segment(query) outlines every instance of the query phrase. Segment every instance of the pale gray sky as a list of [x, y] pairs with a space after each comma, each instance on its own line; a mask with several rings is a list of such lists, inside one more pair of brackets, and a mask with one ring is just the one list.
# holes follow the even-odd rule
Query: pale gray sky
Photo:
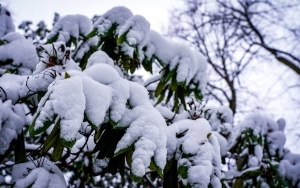
[[0, 0], [0, 3], [7, 7], [12, 13], [13, 18], [16, 26], [23, 20], [31, 20], [35, 24], [42, 20], [46, 21], [46, 23], [50, 28], [54, 16], [54, 12], [58, 12], [61, 16], [71, 14], [82, 14], [91, 17], [95, 15], [99, 15], [104, 13], [113, 7], [122, 5], [127, 7], [135, 14], [139, 14], [145, 17], [151, 24], [151, 28], [157, 31], [161, 32], [167, 28], [169, 17], [169, 11], [176, 5], [177, 6], [182, 1], [178, 0], [112, 0], [12, 0]]

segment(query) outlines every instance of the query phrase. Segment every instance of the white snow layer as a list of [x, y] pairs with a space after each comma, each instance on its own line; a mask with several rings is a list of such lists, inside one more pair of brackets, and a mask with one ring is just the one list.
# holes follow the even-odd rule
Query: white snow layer
[[113, 67], [107, 64], [96, 64], [84, 70], [84, 73], [100, 83], [104, 84], [111, 89], [111, 98], [106, 100], [111, 101], [110, 106], [109, 118], [113, 121], [117, 123], [116, 127], [128, 127], [126, 132], [117, 145], [115, 152], [116, 153], [133, 145], [135, 149], [132, 158], [133, 162], [132, 163], [131, 169], [134, 174], [139, 177], [145, 175], [146, 170], [150, 164], [151, 158], [153, 157], [156, 164], [159, 168], [163, 169], [166, 163], [166, 136], [165, 129], [166, 125], [164, 120], [156, 109], [149, 102], [147, 90], [141, 85], [137, 83], [131, 82], [121, 78]]
[[98, 129], [107, 117], [116, 123], [116, 126], [128, 128], [126, 132], [117, 145], [115, 153], [134, 145], [134, 150], [131, 169], [135, 175], [140, 177], [145, 175], [146, 169], [149, 167], [152, 156], [158, 168], [163, 169], [166, 163], [166, 134], [165, 130], [166, 126], [165, 120], [149, 101], [147, 91], [142, 85], [122, 79], [117, 72], [110, 64], [99, 63], [91, 66], [86, 69], [82, 73], [78, 71], [69, 71], [70, 78], [62, 79], [62, 76], [57, 78], [48, 88], [48, 93], [40, 100], [35, 126], [35, 130], [41, 128], [44, 122], [50, 120], [56, 115], [61, 119], [60, 126], [60, 137], [67, 141], [74, 141], [79, 130], [83, 122], [84, 113], [90, 122]]
[[22, 129], [25, 124], [26, 116], [25, 118], [25, 113], [23, 108], [21, 104], [12, 105], [11, 101], [9, 100], [2, 102], [2, 100], [0, 100], [0, 155], [2, 155], [6, 152], [9, 147], [12, 140], [17, 138], [17, 135], [21, 133]]
[[92, 30], [92, 21], [87, 17], [83, 15], [77, 14], [79, 15], [69, 15], [61, 17], [55, 24], [53, 28], [49, 34], [48, 39], [50, 39], [58, 35], [58, 39], [55, 41], [59, 41], [68, 42], [73, 36], [76, 40], [78, 40], [80, 36], [85, 36], [89, 34]]
[[117, 6], [119, 7], [115, 7], [108, 11], [106, 13], [99, 17], [99, 19], [94, 23], [93, 28], [97, 29], [99, 35], [104, 34], [114, 25], [118, 26], [117, 27], [117, 31], [119, 30], [120, 26], [121, 26], [132, 16], [133, 16], [132, 12], [127, 8], [122, 6]]
[[34, 69], [38, 61], [38, 55], [37, 55], [35, 46], [33, 45], [31, 40], [27, 39], [19, 33], [12, 32], [0, 38], [1, 41], [4, 41], [4, 45], [0, 45], [0, 61], [2, 65], [0, 67], [0, 75], [2, 75], [6, 69], [8, 69], [12, 71], [17, 71], [18, 74], [23, 75], [30, 75]]
[[1, 6], [0, 7], [0, 37], [2, 37], [7, 34], [11, 32], [14, 32], [15, 30], [15, 26], [14, 26], [12, 18], [10, 13], [5, 7]]
[[77, 63], [75, 63], [73, 59], [71, 57], [71, 50], [68, 46], [67, 48], [64, 42], [55, 42], [53, 43], [40, 46], [37, 48], [39, 57], [40, 59], [33, 74], [35, 74], [39, 73], [48, 68], [54, 66], [57, 71], [60, 72], [71, 70], [81, 70]]
[[40, 188], [55, 188], [59, 187], [62, 188], [67, 187], [63, 174], [59, 169], [59, 168], [46, 158], [41, 158], [37, 160], [24, 163], [17, 164], [13, 166], [12, 173], [12, 180], [15, 184], [14, 187], [19, 188], [27, 187]]
[[178, 169], [181, 167], [187, 167], [188, 171], [187, 181], [180, 176], [180, 180], [186, 185], [188, 184], [192, 187], [208, 187], [209, 183], [214, 184], [215, 187], [221, 187], [220, 179], [221, 177], [221, 173], [220, 169], [221, 164], [220, 151], [220, 147], [216, 136], [212, 133], [210, 124], [206, 120], [201, 118], [196, 120], [182, 120], [174, 123], [167, 127], [167, 142], [168, 160], [174, 157], [178, 162]]

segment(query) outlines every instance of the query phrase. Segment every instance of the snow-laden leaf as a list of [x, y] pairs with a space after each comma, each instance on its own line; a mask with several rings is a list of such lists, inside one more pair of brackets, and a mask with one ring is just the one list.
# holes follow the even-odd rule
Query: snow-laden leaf
[[2, 155], [6, 152], [9, 147], [12, 140], [17, 138], [17, 134], [18, 135], [21, 133], [22, 129], [26, 122], [25, 121], [25, 113], [23, 108], [21, 104], [12, 105], [11, 101], [10, 100], [3, 102], [0, 99], [0, 155]]
[[92, 30], [92, 21], [87, 17], [83, 15], [69, 15], [59, 18], [59, 19], [55, 24], [53, 28], [49, 34], [48, 39], [50, 40], [57, 37], [57, 40], [55, 41], [52, 40], [52, 42], [61, 41], [66, 43], [70, 43], [77, 44], [78, 41], [80, 36], [87, 36]]
[[150, 166], [151, 158], [153, 157], [153, 161], [156, 166], [158, 171], [162, 171], [166, 163], [166, 131], [165, 133], [166, 124], [164, 120], [157, 110], [152, 106], [148, 100], [147, 93], [146, 89], [140, 85], [136, 83], [130, 82], [130, 94], [129, 103], [132, 109], [127, 109], [122, 118], [119, 122], [117, 126], [127, 127], [126, 132], [117, 145], [115, 152], [116, 154], [131, 147], [133, 144], [134, 148], [132, 157], [131, 170], [134, 176], [141, 177], [145, 175], [146, 169]]
[[116, 26], [120, 27], [133, 15], [131, 11], [127, 8], [126, 7], [118, 6], [119, 7], [115, 7], [105, 13], [101, 16], [99, 18], [93, 25], [94, 29], [97, 29], [99, 35], [106, 35], [104, 34], [110, 30], [113, 25], [118, 25]]
[[50, 67], [60, 73], [66, 71], [72, 70], [76, 70], [81, 71], [81, 68], [74, 61], [71, 57], [71, 48], [67, 47], [65, 42], [56, 42], [54, 43], [38, 46], [37, 50], [38, 52], [38, 56], [40, 57], [39, 61], [36, 66], [36, 68], [33, 74], [35, 75], [41, 72]]
[[[220, 179], [221, 177], [220, 164], [221, 166], [220, 152], [220, 148], [217, 139], [213, 133], [211, 133], [211, 128], [208, 122], [204, 119], [198, 119], [196, 120], [181, 120], [172, 124], [167, 127], [167, 133], [168, 137], [167, 141], [168, 155], [168, 160], [172, 160], [174, 157], [178, 162], [177, 167], [179, 180], [186, 186], [197, 187], [207, 187], [211, 184], [213, 184], [217, 187], [221, 187]], [[211, 134], [208, 139], [208, 134]]]
[[5, 7], [1, 6], [0, 7], [0, 37], [1, 37], [7, 34], [8, 33], [15, 31], [15, 27], [13, 23], [13, 20], [10, 14], [10, 13]]
[[62, 80], [57, 80], [56, 82], [49, 86], [47, 94], [42, 98], [41, 102], [37, 111], [36, 120], [31, 126], [31, 133], [33, 134], [38, 130], [44, 127], [46, 122], [50, 121], [54, 123], [56, 116], [60, 119], [60, 137], [65, 144], [68, 145], [74, 142], [78, 131], [80, 128], [83, 120], [85, 107], [85, 99], [83, 91], [83, 86], [82, 79], [76, 76], [71, 78]]
[[33, 45], [31, 40], [27, 39], [19, 33], [12, 32], [0, 38], [0, 41], [6, 41], [6, 43], [2, 45], [0, 45], [0, 75], [2, 75], [5, 71], [6, 70], [10, 70], [11, 73], [15, 73], [21, 75], [30, 75], [34, 69], [38, 60], [38, 55], [37, 55], [35, 46]]
[[40, 158], [40, 159], [33, 161], [25, 163], [17, 164], [13, 166], [12, 175], [12, 180], [14, 183], [14, 187], [18, 188], [29, 187], [50, 188], [62, 188], [67, 187], [63, 174], [59, 169], [59, 168], [52, 163], [52, 162], [45, 158]]
[[142, 62], [144, 58], [144, 53], [143, 55], [142, 49], [147, 43], [149, 37], [150, 25], [148, 21], [142, 16], [138, 15], [134, 15], [126, 21], [126, 22], [120, 29], [118, 33], [117, 43], [121, 46], [121, 51], [131, 58], [134, 58], [134, 52], [136, 57], [139, 61]]

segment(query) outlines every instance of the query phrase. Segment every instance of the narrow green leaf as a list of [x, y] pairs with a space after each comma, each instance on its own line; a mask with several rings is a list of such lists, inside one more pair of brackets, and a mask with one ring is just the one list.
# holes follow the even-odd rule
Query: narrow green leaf
[[71, 78], [70, 77], [70, 76], [66, 71], [65, 73], [65, 79]]
[[156, 89], [155, 92], [155, 97], [158, 97], [160, 95], [164, 88], [166, 83], [161, 80], [158, 84]]
[[56, 145], [55, 144], [54, 149], [51, 155], [51, 157], [54, 162], [58, 161], [61, 157], [63, 153], [64, 146], [59, 140]]
[[233, 186], [233, 188], [242, 188], [244, 183], [244, 180], [239, 178], [237, 178]]

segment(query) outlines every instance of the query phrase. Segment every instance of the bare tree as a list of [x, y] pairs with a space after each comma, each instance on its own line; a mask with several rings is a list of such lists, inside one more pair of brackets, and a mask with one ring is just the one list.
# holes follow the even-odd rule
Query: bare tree
[[249, 64], [253, 62], [257, 64], [265, 58], [273, 57], [280, 63], [284, 64], [297, 74], [300, 75], [300, 55], [299, 51], [300, 39], [300, 23], [295, 22], [296, 14], [300, 14], [296, 10], [300, 8], [300, 4], [299, 0], [290, 1], [252, 0], [184, 0], [184, 7], [176, 9], [172, 12], [172, 16], [170, 30], [170, 34], [181, 38], [191, 43], [202, 53], [206, 56], [211, 67], [211, 80], [207, 88], [209, 96], [222, 104], [227, 103], [235, 114], [237, 112], [238, 98], [238, 92], [243, 88], [239, 79], [242, 73]]

